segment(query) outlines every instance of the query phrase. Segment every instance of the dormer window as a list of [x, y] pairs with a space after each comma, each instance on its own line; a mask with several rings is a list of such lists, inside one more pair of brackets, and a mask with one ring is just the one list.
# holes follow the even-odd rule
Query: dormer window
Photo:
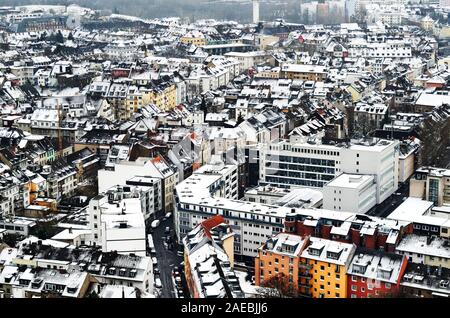
[[309, 254], [315, 256], [320, 256], [322, 250], [320, 249], [313, 248], [309, 248], [308, 251]]
[[390, 279], [390, 278], [392, 274], [392, 269], [387, 269], [379, 268], [377, 275], [379, 278], [386, 279]]
[[362, 265], [354, 264], [352, 269], [355, 274], [364, 274], [366, 271], [367, 267], [366, 265]]
[[340, 253], [337, 253], [328, 251], [327, 254], [327, 258], [336, 260], [339, 259], [340, 255]]

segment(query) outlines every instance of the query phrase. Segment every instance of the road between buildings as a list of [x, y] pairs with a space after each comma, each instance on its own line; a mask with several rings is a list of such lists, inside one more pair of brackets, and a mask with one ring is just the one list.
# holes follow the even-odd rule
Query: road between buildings
[[157, 266], [160, 271], [160, 278], [162, 286], [161, 294], [161, 298], [175, 298], [175, 289], [173, 284], [172, 275], [172, 270], [175, 266], [180, 267], [180, 264], [183, 260], [183, 258], [177, 255], [176, 250], [168, 250], [164, 245], [165, 239], [168, 235], [164, 233], [166, 227], [170, 227], [172, 235], [174, 233], [173, 226], [173, 222], [172, 218], [168, 218], [170, 219], [163, 221], [162, 219], [159, 226], [155, 229], [154, 228], [152, 236], [156, 251], [156, 257], [158, 262], [158, 266]]

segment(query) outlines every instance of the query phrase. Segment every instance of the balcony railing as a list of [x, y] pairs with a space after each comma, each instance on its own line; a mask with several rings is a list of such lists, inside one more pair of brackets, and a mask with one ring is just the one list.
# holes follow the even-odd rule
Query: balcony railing
[[299, 289], [300, 288], [310, 289], [312, 287], [308, 284], [306, 284], [299, 282], [298, 285]]
[[312, 269], [312, 265], [305, 263], [299, 263], [299, 268], [306, 269]]

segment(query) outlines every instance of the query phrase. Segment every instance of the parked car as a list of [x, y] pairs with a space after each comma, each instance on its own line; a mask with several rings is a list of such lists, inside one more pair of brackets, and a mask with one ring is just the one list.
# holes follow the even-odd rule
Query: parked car
[[157, 258], [156, 257], [152, 257], [152, 262], [154, 266], [157, 266], [158, 262], [157, 263]]
[[165, 230], [165, 234], [170, 234], [170, 227], [166, 227]]
[[155, 220], [151, 223], [151, 227], [154, 228], [158, 227], [160, 224], [160, 220]]
[[160, 279], [158, 278], [156, 278], [154, 283], [155, 287], [160, 288], [162, 288], [162, 284]]
[[169, 212], [165, 214], [165, 218], [168, 219], [173, 215], [171, 214], [173, 213]]

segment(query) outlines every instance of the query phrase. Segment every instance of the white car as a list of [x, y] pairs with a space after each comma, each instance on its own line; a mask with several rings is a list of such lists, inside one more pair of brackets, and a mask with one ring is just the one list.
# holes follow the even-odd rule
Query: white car
[[160, 223], [160, 220], [155, 220], [151, 223], [151, 227], [154, 228], [158, 227]]
[[156, 278], [154, 284], [156, 288], [162, 288], [162, 284], [160, 279], [158, 278]]
[[157, 258], [156, 257], [152, 257], [152, 262], [155, 267], [157, 264]]
[[167, 219], [171, 217], [173, 215], [171, 214], [173, 213], [169, 212], [165, 214], [165, 218]]

